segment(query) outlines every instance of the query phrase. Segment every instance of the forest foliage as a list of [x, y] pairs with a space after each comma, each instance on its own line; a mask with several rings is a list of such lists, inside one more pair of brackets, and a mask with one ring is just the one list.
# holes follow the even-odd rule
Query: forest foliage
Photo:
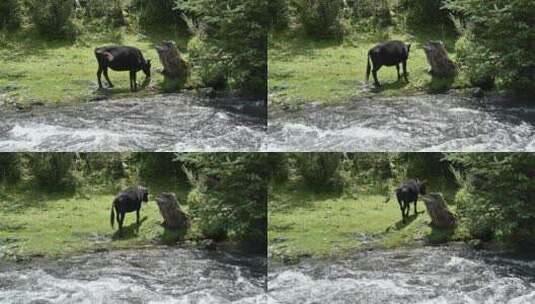
[[258, 0], [219, 1], [209, 0], [189, 1], [173, 0], [5, 0], [0, 5], [0, 36], [5, 37], [9, 34], [20, 32], [22, 36], [32, 36], [35, 31], [41, 39], [85, 44], [89, 40], [108, 34], [119, 42], [125, 33], [131, 33], [161, 42], [162, 37], [187, 36], [191, 40], [188, 46], [189, 59], [200, 78], [200, 83], [192, 82], [193, 86], [208, 87], [261, 98], [265, 97], [267, 90], [267, 29], [268, 24], [267, 1]]
[[[269, 167], [269, 154], [231, 153], [182, 153], [178, 154], [170, 153], [0, 153], [0, 186], [11, 191], [40, 191], [44, 193], [57, 193], [86, 196], [92, 193], [116, 193], [130, 186], [139, 184], [160, 189], [164, 187], [186, 187], [190, 189], [187, 201], [179, 203], [188, 205], [189, 212], [204, 237], [220, 240], [239, 240], [252, 241], [260, 243], [265, 242], [266, 225], [267, 179], [270, 174]], [[153, 198], [158, 194], [150, 192]]]
[[390, 197], [400, 182], [409, 179], [427, 180], [429, 192], [445, 192], [449, 204], [454, 205], [461, 222], [466, 223], [472, 237], [485, 240], [495, 240], [519, 247], [534, 247], [535, 225], [535, 156], [528, 153], [292, 153], [278, 155], [276, 167], [286, 166], [289, 173], [285, 180], [279, 176], [275, 179], [272, 175], [272, 185], [290, 183], [313, 192], [337, 194], [341, 197], [358, 197], [360, 193], [379, 195]]
[[487, 89], [497, 87], [520, 95], [533, 93], [535, 89], [535, 58], [532, 51], [535, 34], [535, 5], [533, 1], [527, 0], [504, 1], [500, 0], [487, 1], [469, 0], [401, 0], [397, 1], [383, 0], [378, 1], [372, 0], [327, 1], [319, 0], [288, 0], [273, 2], [269, 10], [272, 29], [278, 31], [289, 31], [299, 35], [303, 32], [310, 39], [352, 40], [356, 36], [371, 33], [385, 34], [391, 31], [410, 34], [419, 39], [434, 39], [439, 40], [446, 36], [454, 36], [457, 41], [455, 48], [458, 55], [458, 65], [468, 76], [471, 85]]

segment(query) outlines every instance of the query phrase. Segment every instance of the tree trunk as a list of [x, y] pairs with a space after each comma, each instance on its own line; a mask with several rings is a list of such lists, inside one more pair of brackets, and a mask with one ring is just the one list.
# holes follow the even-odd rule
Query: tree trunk
[[166, 228], [175, 230], [178, 229], [186, 229], [190, 227], [189, 221], [185, 213], [181, 209], [175, 196], [173, 193], [161, 193], [156, 199], [160, 212], [165, 221], [161, 224]]
[[432, 193], [427, 195], [422, 196], [423, 201], [424, 200], [426, 207], [428, 213], [431, 218], [431, 226], [442, 229], [450, 229], [456, 227], [456, 220], [453, 214], [449, 210], [447, 205], [440, 193]]
[[160, 46], [156, 46], [160, 61], [165, 69], [162, 72], [165, 77], [174, 80], [179, 80], [185, 83], [190, 73], [188, 63], [183, 59], [175, 45], [172, 41], [164, 41]]
[[457, 70], [455, 63], [449, 58], [446, 50], [443, 43], [440, 41], [429, 41], [423, 46], [428, 62], [431, 67], [429, 71], [432, 75], [442, 77], [451, 77], [456, 74]]

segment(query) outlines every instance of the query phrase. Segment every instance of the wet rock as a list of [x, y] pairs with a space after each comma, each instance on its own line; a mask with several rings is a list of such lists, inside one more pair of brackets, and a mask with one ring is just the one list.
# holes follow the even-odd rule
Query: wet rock
[[473, 90], [471, 95], [476, 98], [480, 98], [484, 97], [485, 94], [483, 89], [479, 87]]
[[442, 77], [451, 77], [455, 75], [457, 70], [455, 63], [449, 58], [446, 50], [443, 43], [440, 41], [429, 41], [423, 46], [426, 56], [428, 62], [430, 66], [429, 73], [435, 76]]
[[210, 87], [206, 87], [208, 88], [199, 88], [197, 91], [199, 95], [199, 96], [204, 97], [216, 97], [217, 93], [215, 89]]
[[471, 248], [478, 250], [480, 250], [484, 248], [484, 242], [482, 240], [476, 239], [474, 240], [470, 240], [468, 243]]
[[431, 219], [431, 225], [437, 228], [444, 229], [453, 229], [456, 225], [456, 219], [452, 212], [449, 210], [447, 205], [443, 197], [440, 193], [431, 193], [426, 195], [422, 196], [428, 213]]
[[183, 229], [188, 229], [190, 226], [189, 220], [186, 214], [181, 209], [174, 193], [161, 193], [156, 199], [159, 209], [160, 213], [164, 219], [164, 221], [162, 224], [165, 228], [174, 230]]
[[272, 243], [280, 243], [288, 241], [289, 239], [285, 237], [277, 237], [273, 239], [272, 238]]
[[185, 83], [190, 73], [190, 68], [187, 62], [183, 59], [174, 42], [170, 41], [164, 41], [158, 46], [156, 46], [160, 61], [164, 68], [162, 74], [167, 78], [181, 81], [181, 87]]
[[207, 250], [215, 250], [217, 247], [217, 245], [215, 241], [211, 239], [207, 239], [200, 241], [199, 244], [198, 244], [200, 248]]

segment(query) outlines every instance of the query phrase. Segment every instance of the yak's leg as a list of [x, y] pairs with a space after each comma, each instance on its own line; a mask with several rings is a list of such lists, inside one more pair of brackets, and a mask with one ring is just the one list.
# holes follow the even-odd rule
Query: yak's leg
[[101, 89], [103, 88], [101, 80], [102, 70], [101, 66], [99, 64], [99, 67], [97, 73], [97, 78], [100, 90]]
[[107, 81], [110, 88], [113, 88], [114, 87], [112, 83], [109, 78], [108, 73], [108, 68], [106, 68], [108, 67], [104, 68], [104, 75]]
[[125, 213], [121, 212], [120, 217], [118, 220], [119, 224], [119, 231], [122, 231], [123, 223], [125, 217]]
[[138, 209], [137, 208], [136, 215], [136, 222], [139, 227], [140, 222], [139, 221], [139, 214], [140, 210]]
[[417, 200], [415, 200], [414, 203], [414, 213], [415, 215], [418, 214], [417, 209]]
[[400, 67], [399, 63], [397, 64], [396, 65], [397, 73], [398, 81], [402, 80], [401, 79], [400, 71]]
[[409, 82], [408, 77], [407, 67], [407, 63], [406, 60], [402, 62], [403, 71], [404, 77], [406, 82]]
[[374, 79], [374, 83], [376, 87], [380, 87], [381, 85], [378, 80], [377, 75], [377, 73], [381, 67], [381, 66], [378, 67], [374, 66], [372, 72], [372, 74]]
[[115, 208], [116, 212], [116, 219], [117, 223], [120, 223], [120, 212], [118, 208]]
[[131, 91], [135, 92], [136, 91], [137, 91], [136, 73], [135, 71], [130, 71], [130, 81]]
[[402, 201], [398, 200], [398, 202], [402, 216], [403, 223], [404, 221], [405, 223], [405, 218], [404, 205]]
[[137, 72], [134, 71], [133, 74], [134, 87], [134, 91], [137, 91]]

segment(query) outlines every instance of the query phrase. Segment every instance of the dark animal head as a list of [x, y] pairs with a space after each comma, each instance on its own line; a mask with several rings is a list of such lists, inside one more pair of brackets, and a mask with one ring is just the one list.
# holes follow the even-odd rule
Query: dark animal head
[[148, 79], [149, 78], [151, 77], [151, 60], [147, 60], [143, 66], [143, 71]]
[[426, 185], [427, 181], [421, 181], [417, 180], [418, 187], [419, 189], [419, 193], [423, 195], [427, 194], [426, 193]]
[[143, 202], [147, 203], [148, 201], [148, 194], [149, 196], [148, 190], [147, 188], [140, 186], [138, 186], [138, 192], [137, 190], [138, 195], [138, 199]]

